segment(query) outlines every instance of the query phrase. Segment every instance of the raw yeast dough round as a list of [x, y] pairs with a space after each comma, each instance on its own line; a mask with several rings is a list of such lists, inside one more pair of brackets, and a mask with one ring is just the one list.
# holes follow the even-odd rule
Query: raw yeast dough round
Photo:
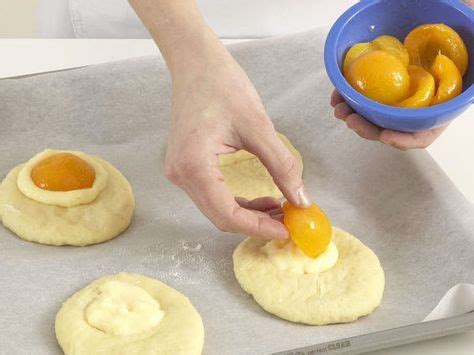
[[[134, 197], [130, 185], [125, 177], [111, 164], [103, 159], [80, 152], [66, 151], [45, 150], [25, 164], [21, 164], [11, 170], [0, 185], [0, 218], [4, 226], [23, 239], [43, 244], [58, 245], [70, 245], [81, 246], [103, 242], [114, 238], [126, 229], [130, 224], [135, 205]], [[56, 154], [68, 154], [80, 158], [88, 163], [95, 171], [95, 180], [92, 188], [78, 189], [67, 191], [50, 191], [39, 187], [32, 181], [31, 172], [37, 162], [44, 158], [48, 158]]]
[[370, 314], [381, 303], [384, 287], [384, 273], [377, 257], [374, 252], [353, 236], [340, 229], [333, 227], [332, 241], [337, 248], [339, 255], [336, 263], [329, 270], [314, 273], [300, 272], [295, 272], [296, 268], [290, 269], [283, 269], [275, 266], [262, 248], [266, 245], [265, 241], [247, 238], [237, 247], [233, 255], [235, 276], [243, 289], [254, 297], [255, 301], [268, 312], [290, 321], [314, 325], [351, 322], [362, 316]]
[[[234, 196], [244, 197], [249, 200], [265, 196], [271, 196], [277, 198], [282, 197], [282, 194], [273, 181], [271, 176], [263, 165], [256, 156], [244, 150], [240, 150], [236, 152], [220, 156], [220, 167], [223, 174], [225, 183], [230, 189]], [[303, 165], [302, 156], [283, 134], [278, 133], [279, 137], [285, 145], [296, 158], [301, 165]]]

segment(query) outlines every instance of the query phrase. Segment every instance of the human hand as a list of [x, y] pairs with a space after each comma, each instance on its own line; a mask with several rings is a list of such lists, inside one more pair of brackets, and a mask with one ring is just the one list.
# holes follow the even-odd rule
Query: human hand
[[276, 184], [291, 203], [303, 207], [310, 203], [305, 193], [301, 177], [302, 167], [277, 136], [272, 123], [266, 112], [256, 91], [245, 73], [223, 46], [215, 45], [202, 52], [200, 56], [191, 63], [172, 66], [173, 89], [172, 94], [172, 118], [164, 167], [165, 175], [186, 192], [204, 214], [220, 229], [224, 231], [237, 232], [264, 239], [288, 237], [288, 231], [281, 222], [282, 218], [281, 206], [279, 201], [269, 197], [248, 201], [241, 198], [235, 198], [225, 184], [219, 166], [219, 155], [244, 149], [256, 155], [269, 171]]
[[363, 117], [353, 111], [351, 107], [346, 103], [341, 95], [335, 89], [332, 94], [330, 102], [332, 107], [334, 107], [334, 116], [339, 119], [345, 122], [347, 126], [355, 132], [361, 137], [369, 140], [378, 141], [392, 146], [398, 149], [403, 150], [418, 148], [426, 148], [436, 140], [447, 127], [448, 125], [442, 126], [424, 131], [411, 133], [403, 132], [382, 128], [371, 123]]
[[265, 166], [284, 195], [293, 205], [305, 207], [311, 204], [304, 189], [301, 177], [302, 167], [279, 139], [255, 89], [246, 75], [217, 37], [205, 23], [194, 0], [171, 1], [129, 0], [157, 44], [168, 66], [172, 80], [172, 117], [164, 168], [165, 175], [188, 194], [200, 209], [216, 226], [225, 231], [238, 232], [251, 236], [266, 239], [288, 237], [288, 231], [282, 223], [281, 202], [270, 197], [261, 198], [251, 201], [234, 197], [225, 184], [219, 165], [218, 155], [244, 149], [256, 155]]

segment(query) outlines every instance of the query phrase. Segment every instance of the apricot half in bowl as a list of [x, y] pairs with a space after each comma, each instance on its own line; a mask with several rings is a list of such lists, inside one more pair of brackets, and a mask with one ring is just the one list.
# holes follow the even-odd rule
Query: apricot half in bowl
[[[451, 0], [419, 0], [415, 2], [372, 0], [365, 0], [358, 3], [342, 14], [331, 29], [326, 40], [324, 56], [326, 69], [330, 80], [352, 108], [370, 121], [379, 126], [400, 131], [414, 132], [429, 129], [446, 124], [468, 109], [474, 101], [474, 67], [472, 63], [474, 59], [474, 11], [462, 2]], [[376, 102], [354, 88], [344, 76], [344, 57], [351, 47], [358, 43], [367, 43], [378, 37], [389, 34], [403, 41], [413, 29], [426, 24], [439, 24], [444, 23], [458, 33], [465, 44], [467, 53], [472, 62], [465, 65], [465, 72], [463, 78], [462, 92], [453, 98], [439, 97], [440, 103], [432, 106], [420, 108], [414, 107], [406, 108], [401, 100], [397, 104]], [[408, 90], [413, 96], [418, 88], [425, 90], [416, 97], [430, 94], [430, 83], [418, 71], [417, 76], [418, 86], [411, 84]], [[435, 55], [428, 55], [420, 63], [419, 67], [424, 68], [435, 65]], [[442, 57], [436, 64], [439, 73], [448, 73], [449, 69]], [[411, 60], [414, 55], [409, 43], [405, 44]], [[456, 59], [454, 61], [463, 72], [463, 61]], [[425, 54], [430, 54], [429, 43]]]

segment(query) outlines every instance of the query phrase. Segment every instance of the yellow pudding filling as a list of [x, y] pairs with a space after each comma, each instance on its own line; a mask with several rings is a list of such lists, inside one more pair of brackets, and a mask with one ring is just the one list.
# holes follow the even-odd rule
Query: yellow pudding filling
[[157, 326], [163, 317], [164, 313], [161, 309], [158, 301], [142, 288], [131, 284], [119, 281], [110, 281], [100, 286], [98, 295], [87, 307], [85, 311], [85, 316], [87, 321], [91, 326], [108, 334], [123, 336], [135, 335], [146, 332]]
[[333, 267], [337, 262], [339, 254], [336, 245], [332, 242], [330, 242], [326, 250], [316, 258], [312, 258], [305, 255], [297, 245], [291, 240], [274, 240], [269, 242], [260, 249], [267, 255], [267, 256], [270, 261], [278, 270], [287, 271], [298, 274], [304, 274], [321, 273]]

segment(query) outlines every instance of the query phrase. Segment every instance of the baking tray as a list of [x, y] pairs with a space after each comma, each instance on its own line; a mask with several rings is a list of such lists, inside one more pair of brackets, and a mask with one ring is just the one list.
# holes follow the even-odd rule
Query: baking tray
[[[383, 303], [374, 313], [353, 323], [315, 327], [287, 322], [265, 312], [239, 286], [232, 272], [232, 252], [244, 236], [221, 233], [199, 212], [186, 195], [163, 178], [162, 164], [169, 121], [170, 81], [162, 58], [148, 57], [23, 78], [0, 80], [0, 158], [0, 176], [46, 147], [82, 150], [109, 160], [127, 176], [134, 190], [137, 206], [131, 227], [120, 236], [106, 243], [82, 248], [45, 246], [20, 240], [0, 226], [0, 352], [7, 354], [60, 354], [54, 335], [54, 317], [62, 302], [75, 292], [97, 278], [122, 271], [141, 273], [161, 280], [188, 296], [202, 316], [206, 332], [204, 354], [247, 354], [274, 353], [316, 345], [332, 351], [365, 351], [465, 330], [473, 325], [473, 315], [469, 314], [439, 321], [420, 323], [450, 288], [460, 282], [474, 283], [474, 209], [424, 150], [403, 152], [381, 144], [362, 140], [333, 117], [328, 101], [331, 90], [322, 62], [324, 33], [318, 30], [309, 33], [233, 45], [231, 51], [250, 76], [278, 130], [286, 134], [302, 154], [305, 164], [305, 182], [314, 198], [328, 214], [333, 224], [351, 232], [376, 252], [385, 271], [386, 285]], [[329, 349], [330, 344], [350, 340], [351, 347]]]

